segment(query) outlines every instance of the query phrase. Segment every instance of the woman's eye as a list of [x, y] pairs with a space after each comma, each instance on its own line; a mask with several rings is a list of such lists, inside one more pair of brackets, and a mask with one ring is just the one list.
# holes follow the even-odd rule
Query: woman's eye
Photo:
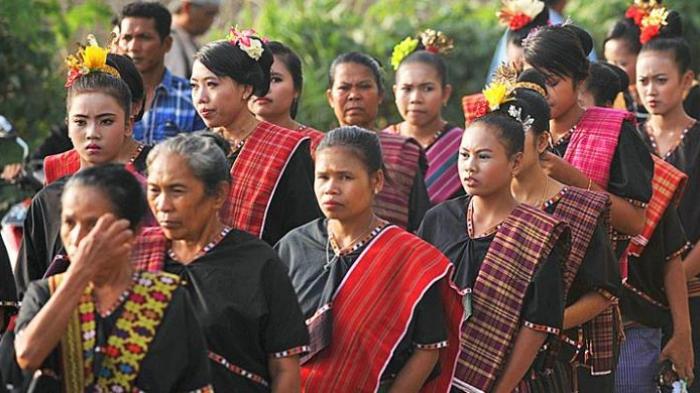
[[282, 78], [278, 77], [272, 77], [271, 80], [271, 82], [277, 83], [281, 83], [283, 80]]
[[486, 154], [479, 154], [479, 159], [489, 159], [490, 157], [490, 155]]
[[111, 125], [115, 122], [114, 121], [113, 119], [106, 119], [102, 121], [102, 124], [105, 125]]
[[469, 154], [467, 153], [462, 152], [461, 154], [460, 152], [460, 156], [464, 159], [465, 159], [469, 158]]

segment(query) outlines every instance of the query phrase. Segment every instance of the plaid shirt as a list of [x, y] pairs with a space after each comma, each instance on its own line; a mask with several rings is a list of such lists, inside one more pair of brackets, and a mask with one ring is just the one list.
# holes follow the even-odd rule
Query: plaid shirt
[[156, 88], [151, 108], [145, 112], [142, 119], [134, 124], [133, 131], [133, 138], [140, 142], [151, 145], [182, 132], [191, 132], [207, 128], [197, 113], [192, 102], [189, 82], [182, 78], [175, 76], [166, 68], [161, 82]]

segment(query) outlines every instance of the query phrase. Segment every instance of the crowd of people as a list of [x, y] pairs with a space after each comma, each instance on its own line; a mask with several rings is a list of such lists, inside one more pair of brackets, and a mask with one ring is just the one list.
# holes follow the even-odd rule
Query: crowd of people
[[114, 25], [115, 39], [101, 47], [93, 35], [67, 62], [66, 98], [68, 149], [44, 158], [45, 186], [33, 199], [25, 220], [19, 256], [11, 264], [0, 248], [0, 392], [565, 392], [700, 392], [694, 354], [700, 350], [700, 229], [700, 150], [700, 102], [680, 15], [658, 0], [635, 0], [609, 32], [602, 53], [606, 61], [594, 62], [592, 36], [569, 21], [560, 24], [562, 1], [506, 0], [497, 16], [506, 27], [499, 64], [482, 92], [461, 97], [466, 121], [443, 118], [442, 109], [454, 94], [444, 57], [455, 47], [452, 38], [431, 28], [398, 42], [389, 62], [396, 72], [392, 90], [402, 122], [378, 129], [378, 109], [387, 89], [380, 62], [363, 52], [340, 53], [329, 66], [327, 100], [339, 127], [321, 132], [296, 120], [303, 84], [302, 61], [292, 48], [250, 30], [231, 28], [228, 37], [199, 46], [194, 38], [205, 32], [218, 12], [218, 1], [182, 0], [170, 5], [139, 1], [125, 5]]

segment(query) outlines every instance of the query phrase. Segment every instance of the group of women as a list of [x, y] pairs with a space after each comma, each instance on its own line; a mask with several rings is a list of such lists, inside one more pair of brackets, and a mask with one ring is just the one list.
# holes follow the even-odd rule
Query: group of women
[[[678, 15], [655, 2], [635, 1], [622, 22], [643, 41], [627, 74], [611, 65], [591, 65], [586, 57], [594, 46], [590, 35], [571, 24], [548, 26], [544, 4], [536, 0], [517, 18], [500, 15], [509, 27], [509, 55], [515, 67], [502, 67], [480, 98], [465, 100], [467, 124], [464, 130], [443, 119], [441, 109], [453, 93], [443, 56], [454, 45], [447, 36], [431, 29], [401, 42], [394, 50], [396, 107], [404, 121], [379, 131], [376, 113], [386, 91], [378, 61], [358, 51], [339, 55], [330, 66], [327, 98], [340, 127], [323, 133], [295, 120], [303, 84], [301, 60], [281, 42], [268, 42], [255, 32], [232, 29], [228, 39], [208, 43], [196, 54], [191, 79], [193, 102], [209, 130], [175, 136], [151, 148], [131, 139], [131, 126], [143, 107], [143, 85], [128, 57], [110, 54], [92, 41], [71, 59], [66, 101], [69, 133], [75, 149], [46, 161], [49, 184], [32, 200], [16, 274], [17, 294], [3, 294], [0, 304], [8, 314], [22, 304], [0, 343], [0, 390], [20, 391], [277, 392], [648, 392], [685, 385], [696, 392], [693, 329], [699, 326], [700, 263], [697, 196], [700, 128], [683, 107], [693, 82], [688, 45], [682, 38]], [[604, 45], [609, 61], [625, 46], [615, 27]], [[636, 113], [647, 112], [644, 124], [628, 111], [603, 107], [622, 102]], [[655, 35], [644, 30], [662, 15]], [[662, 370], [658, 357], [673, 365]], [[612, 82], [602, 85], [591, 73]]]

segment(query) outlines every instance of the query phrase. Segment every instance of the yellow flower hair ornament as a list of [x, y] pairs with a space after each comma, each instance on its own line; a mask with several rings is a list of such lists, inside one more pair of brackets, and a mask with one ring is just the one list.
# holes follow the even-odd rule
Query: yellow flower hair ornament
[[106, 62], [109, 49], [100, 47], [93, 34], [87, 35], [87, 45], [79, 45], [78, 51], [74, 54], [67, 57], [65, 61], [69, 69], [65, 87], [71, 87], [78, 78], [93, 72], [104, 72], [117, 78], [121, 78], [120, 74], [114, 67], [109, 66]]
[[397, 70], [401, 62], [418, 48], [419, 43], [418, 39], [411, 37], [407, 37], [393, 48], [391, 59], [391, 64], [394, 70]]
[[485, 98], [488, 103], [489, 110], [492, 111], [498, 110], [501, 106], [503, 104], [511, 99], [513, 91], [513, 87], [503, 82], [495, 81], [488, 85], [482, 92]]
[[642, 19], [641, 24], [640, 42], [643, 46], [661, 33], [661, 27], [668, 25], [667, 18], [669, 14], [666, 8], [660, 7], [652, 10]]
[[411, 37], [407, 37], [393, 48], [391, 59], [391, 64], [394, 70], [397, 70], [402, 61], [411, 54], [417, 50], [422, 49], [435, 54], [448, 54], [454, 47], [453, 40], [442, 32], [430, 29], [427, 29], [420, 33], [417, 38]]

